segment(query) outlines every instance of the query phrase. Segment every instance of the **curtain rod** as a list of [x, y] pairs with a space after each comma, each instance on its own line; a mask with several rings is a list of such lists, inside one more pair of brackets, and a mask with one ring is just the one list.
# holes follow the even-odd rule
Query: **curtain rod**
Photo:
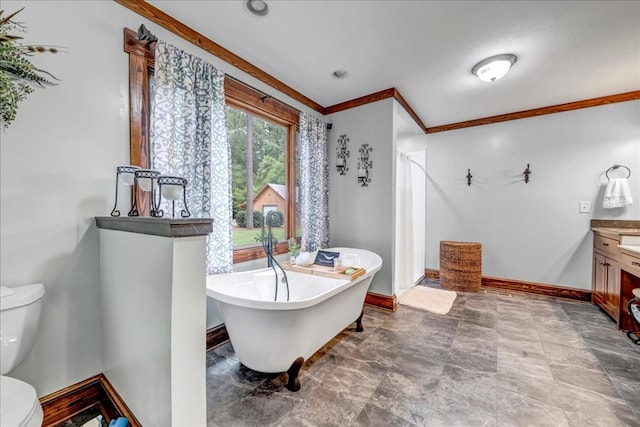
[[[263, 101], [268, 98], [271, 98], [280, 103], [300, 113], [300, 110], [268, 94], [263, 91], [252, 86], [242, 81], [237, 78], [225, 73], [225, 77], [226, 76], [239, 83], [244, 85], [261, 94], [262, 94], [261, 101]], [[158, 38], [154, 35], [143, 25], [142, 23], [138, 29], [137, 35], [139, 40], [146, 43], [148, 48], [152, 43], [159, 41]], [[327, 123], [327, 129], [332, 129], [332, 123]]]

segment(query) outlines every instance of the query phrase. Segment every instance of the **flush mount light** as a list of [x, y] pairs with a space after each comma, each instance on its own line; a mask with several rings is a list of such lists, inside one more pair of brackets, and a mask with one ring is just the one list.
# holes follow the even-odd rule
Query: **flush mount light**
[[269, 10], [268, 3], [264, 0], [246, 0], [244, 3], [245, 9], [250, 13], [256, 16], [262, 17], [267, 15]]
[[477, 63], [472, 69], [472, 73], [485, 82], [493, 82], [505, 76], [513, 64], [517, 61], [517, 57], [512, 54], [499, 54], [487, 58]]
[[337, 70], [332, 73], [332, 75], [333, 77], [341, 79], [347, 76], [347, 71], [345, 70]]

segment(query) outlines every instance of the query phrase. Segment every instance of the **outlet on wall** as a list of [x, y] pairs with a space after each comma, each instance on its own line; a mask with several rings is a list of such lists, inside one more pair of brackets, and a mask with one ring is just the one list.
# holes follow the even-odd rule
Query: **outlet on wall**
[[582, 213], [589, 213], [591, 210], [591, 202], [589, 201], [580, 201], [579, 206], [579, 212]]

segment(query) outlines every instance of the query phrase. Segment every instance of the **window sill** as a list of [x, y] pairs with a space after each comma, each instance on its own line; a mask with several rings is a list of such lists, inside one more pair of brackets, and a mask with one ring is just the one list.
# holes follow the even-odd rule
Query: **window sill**
[[[259, 245], [251, 247], [238, 249], [234, 249], [233, 254], [233, 264], [236, 264], [253, 260], [258, 259], [267, 258], [264, 249]], [[274, 248], [274, 255], [278, 255], [283, 254], [288, 252], [288, 242], [281, 242], [276, 244]]]

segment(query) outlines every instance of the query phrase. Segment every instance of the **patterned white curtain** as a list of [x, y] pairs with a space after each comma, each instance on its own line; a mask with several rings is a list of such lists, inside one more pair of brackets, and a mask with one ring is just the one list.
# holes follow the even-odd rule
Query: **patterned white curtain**
[[299, 148], [300, 194], [301, 250], [306, 251], [313, 251], [328, 247], [329, 241], [329, 216], [328, 201], [329, 179], [328, 156], [327, 126], [325, 122], [305, 112], [300, 112], [300, 119]]
[[[232, 257], [233, 251], [231, 217], [231, 172], [230, 149], [228, 141], [225, 120], [224, 74], [206, 62], [162, 41], [157, 41], [155, 55], [155, 79], [152, 95], [150, 129], [151, 161], [152, 168], [163, 174], [180, 176], [187, 179], [187, 204], [193, 218], [213, 218], [213, 232], [208, 236], [207, 249], [207, 274], [232, 272]], [[165, 216], [172, 208], [163, 205]]]

